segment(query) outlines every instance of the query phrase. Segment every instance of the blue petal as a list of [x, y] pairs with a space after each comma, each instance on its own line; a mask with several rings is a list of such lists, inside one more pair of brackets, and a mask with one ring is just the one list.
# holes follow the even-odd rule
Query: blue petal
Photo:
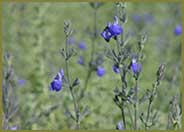
[[118, 25], [113, 24], [113, 26], [112, 24], [109, 28], [109, 32], [114, 36], [120, 35], [123, 31], [122, 27]]
[[120, 72], [119, 68], [115, 65], [113, 65], [113, 70], [116, 74], [120, 73]]
[[79, 63], [77, 64], [84, 65], [84, 58], [81, 56], [80, 56], [77, 62]]
[[50, 88], [51, 91], [55, 91], [54, 90], [57, 92], [61, 90], [62, 88], [62, 82], [63, 81], [54, 79], [51, 83]]
[[107, 26], [101, 34], [101, 35], [108, 43], [110, 40], [113, 35], [112, 35], [110, 31], [109, 33], [109, 28]]
[[103, 67], [99, 66], [97, 69], [96, 74], [100, 77], [102, 77], [105, 73], [105, 69]]
[[134, 74], [136, 74], [142, 71], [142, 67], [141, 64], [140, 64], [136, 62], [134, 63], [132, 63], [131, 67]]
[[124, 130], [124, 127], [122, 122], [118, 122], [116, 126], [116, 129], [119, 130]]
[[175, 28], [175, 34], [176, 36], [180, 36], [182, 33], [182, 26], [181, 25], [177, 25]]
[[84, 42], [80, 42], [78, 45], [78, 48], [84, 50], [86, 49], [86, 44]]

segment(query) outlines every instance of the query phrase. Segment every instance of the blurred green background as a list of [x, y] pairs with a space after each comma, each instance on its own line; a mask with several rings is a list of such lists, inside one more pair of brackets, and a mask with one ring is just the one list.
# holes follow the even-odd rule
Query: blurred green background
[[[3, 53], [8, 52], [12, 54], [13, 58], [13, 66], [18, 79], [25, 79], [25, 84], [20, 86], [19, 84], [15, 87], [18, 105], [18, 111], [9, 122], [11, 126], [16, 125], [21, 129], [42, 129], [40, 130], [75, 129], [74, 121], [65, 115], [66, 108], [73, 109], [72, 100], [68, 89], [64, 87], [62, 91], [58, 92], [50, 92], [48, 89], [50, 83], [60, 68], [64, 68], [64, 59], [59, 52], [61, 48], [64, 48], [65, 38], [63, 27], [64, 20], [70, 20], [74, 31], [73, 35], [75, 39], [75, 44], [70, 45], [77, 50], [77, 55], [70, 60], [70, 74], [72, 78], [78, 77], [80, 80], [80, 87], [83, 87], [87, 72], [87, 68], [80, 65], [76, 62], [79, 56], [84, 56], [85, 64], [89, 62], [91, 46], [91, 39], [85, 30], [93, 30], [93, 10], [88, 3], [4, 3], [3, 8]], [[151, 129], [166, 129], [169, 102], [175, 94], [180, 101], [181, 87], [181, 36], [176, 36], [174, 32], [176, 25], [181, 24], [181, 7], [180, 3], [139, 3], [127, 3], [126, 9], [128, 16], [128, 21], [124, 28], [124, 33], [133, 33], [135, 34], [129, 44], [134, 47], [137, 43], [137, 36], [142, 31], [146, 32], [148, 36], [148, 40], [145, 45], [144, 52], [146, 57], [143, 64], [143, 68], [140, 81], [140, 97], [148, 88], [152, 88], [152, 84], [156, 78], [156, 73], [158, 66], [162, 63], [166, 63], [166, 71], [164, 80], [159, 88], [157, 101], [154, 105], [155, 109], [159, 109], [159, 123]], [[113, 91], [116, 86], [121, 86], [120, 77], [112, 71], [112, 67], [113, 63], [104, 56], [105, 61], [103, 65], [106, 70], [105, 76], [101, 78], [97, 76], [93, 71], [85, 97], [79, 104], [84, 107], [88, 106], [90, 110], [90, 114], [81, 122], [81, 129], [114, 129], [117, 122], [121, 120], [121, 112], [118, 107], [114, 104], [113, 99], [114, 95]], [[104, 3], [97, 11], [97, 26], [98, 32], [102, 32], [108, 21], [112, 23], [115, 13], [115, 8], [114, 3]], [[111, 40], [111, 43], [106, 43], [102, 37], [98, 36], [96, 46], [96, 52], [103, 52], [107, 45], [114, 47], [115, 41]], [[41, 116], [37, 118], [39, 114], [45, 112], [51, 107], [56, 105], [60, 106], [55, 110], [51, 111], [49, 114]], [[86, 43], [87, 49], [83, 51], [77, 48], [77, 44], [82, 41]], [[140, 112], [146, 110], [146, 104], [140, 107]], [[128, 128], [131, 128], [132, 124], [128, 121]], [[130, 85], [132, 82], [131, 77], [129, 79]], [[150, 17], [141, 19], [147, 15]]]

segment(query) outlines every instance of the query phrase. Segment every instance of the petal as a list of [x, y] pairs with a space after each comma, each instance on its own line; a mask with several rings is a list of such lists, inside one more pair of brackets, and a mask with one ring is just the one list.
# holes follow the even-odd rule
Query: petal
[[105, 73], [105, 69], [103, 67], [99, 66], [97, 69], [96, 74], [100, 77], [102, 77]]
[[52, 81], [50, 87], [51, 91], [55, 91], [53, 90], [57, 91], [60, 91], [62, 87], [62, 81], [60, 80], [56, 80], [56, 79]]
[[120, 72], [119, 68], [115, 65], [113, 65], [113, 70], [116, 74], [120, 73]]
[[111, 25], [110, 29], [109, 27], [109, 32], [114, 36], [120, 35], [123, 31], [122, 27], [118, 25], [113, 25], [115, 24]]
[[62, 68], [60, 71], [61, 76], [64, 77], [64, 70]]
[[114, 16], [114, 25], [118, 25], [118, 17], [116, 16]]
[[104, 30], [101, 34], [102, 37], [108, 42], [109, 42], [112, 36], [112, 35], [109, 31], [107, 27], [105, 30], [104, 28]]

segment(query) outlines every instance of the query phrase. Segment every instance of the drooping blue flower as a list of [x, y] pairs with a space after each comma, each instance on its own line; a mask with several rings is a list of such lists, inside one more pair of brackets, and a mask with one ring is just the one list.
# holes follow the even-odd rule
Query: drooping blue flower
[[18, 82], [19, 86], [24, 86], [26, 82], [24, 79], [19, 79]]
[[176, 25], [175, 30], [174, 32], [176, 36], [180, 36], [182, 33], [182, 27], [179, 23], [179, 25]]
[[114, 64], [112, 68], [113, 70], [116, 74], [120, 73], [120, 72], [119, 68], [115, 65]]
[[114, 18], [114, 23], [113, 24], [109, 23], [105, 28], [101, 34], [102, 38], [103, 37], [108, 43], [112, 37], [115, 38], [123, 32], [123, 28], [119, 25], [118, 24], [118, 18], [116, 15]]
[[49, 89], [52, 91], [56, 91], [57, 92], [61, 90], [62, 88], [62, 80], [64, 77], [64, 71], [65, 70], [61, 69], [54, 78], [50, 84]]
[[78, 64], [83, 65], [84, 65], [84, 60], [83, 56], [80, 56], [77, 61]]
[[103, 68], [104, 67], [98, 66], [96, 72], [96, 74], [100, 77], [104, 76], [105, 72], [105, 69]]
[[141, 72], [142, 71], [142, 67], [140, 63], [137, 63], [136, 59], [132, 59], [131, 68], [132, 71], [134, 75]]
[[118, 122], [116, 126], [116, 129], [119, 130], [124, 130], [124, 127], [122, 122]]
[[81, 41], [80, 43], [79, 41], [78, 47], [79, 49], [84, 50], [86, 49], [86, 45], [85, 42]]

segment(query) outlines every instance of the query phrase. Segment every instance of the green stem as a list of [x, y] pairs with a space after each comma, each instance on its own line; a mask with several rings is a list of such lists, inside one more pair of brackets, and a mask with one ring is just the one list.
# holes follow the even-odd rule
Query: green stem
[[149, 129], [148, 128], [148, 125], [147, 125], [150, 115], [151, 106], [152, 102], [150, 100], [149, 102], [147, 111], [147, 115], [145, 125], [145, 130]]
[[93, 61], [95, 49], [95, 41], [97, 37], [97, 11], [98, 10], [94, 9], [94, 16], [93, 14], [94, 20], [94, 32], [92, 40], [92, 44], [91, 57], [90, 61]]
[[[124, 108], [122, 108], [121, 110], [123, 123], [124, 127], [125, 131], [126, 129], [126, 124], [125, 115]], [[124, 107], [124, 103], [121, 105]]]
[[134, 104], [134, 129], [137, 130], [138, 128], [137, 120], [138, 118], [138, 102], [139, 104], [138, 99], [138, 81], [136, 78], [135, 92], [135, 100], [136, 102]]
[[[97, 38], [97, 9], [92, 10], [95, 12], [93, 12], [94, 14], [93, 13], [94, 21], [94, 33], [92, 38], [92, 42], [91, 53], [90, 52], [91, 55], [90, 62], [93, 62], [94, 58], [95, 46], [95, 42]], [[88, 70], [86, 79], [85, 80], [84, 87], [81, 92], [80, 95], [79, 101], [80, 100], [84, 97], [84, 94], [88, 86], [88, 83], [91, 76], [91, 74], [93, 70], [91, 66], [90, 66]]]
[[131, 123], [132, 125], [133, 123], [133, 119], [131, 111], [129, 105], [127, 105], [127, 107], [130, 119]]
[[79, 115], [79, 111], [78, 106], [76, 102], [76, 100], [73, 92], [73, 88], [70, 81], [69, 71], [68, 56], [68, 43], [67, 45], [68, 40], [67, 42], [68, 36], [66, 36], [66, 42], [65, 46], [66, 56], [65, 62], [66, 70], [66, 75], [67, 81], [69, 85], [70, 92], [72, 97], [74, 107], [75, 113], [76, 128], [76, 129], [80, 129]]
[[84, 97], [84, 92], [86, 91], [88, 84], [88, 82], [91, 76], [92, 70], [90, 69], [88, 69], [87, 76], [84, 83], [84, 89], [82, 89], [82, 92], [81, 90], [79, 101]]
[[[122, 70], [120, 71], [123, 75], [120, 74], [121, 79], [122, 83], [122, 89], [123, 95], [126, 87], [126, 79], [125, 81], [126, 71], [123, 70], [122, 72]], [[121, 110], [122, 114], [122, 118], [124, 126], [125, 130], [126, 128], [126, 119], [124, 110], [125, 104], [124, 105], [124, 101], [122, 98], [122, 105]]]

